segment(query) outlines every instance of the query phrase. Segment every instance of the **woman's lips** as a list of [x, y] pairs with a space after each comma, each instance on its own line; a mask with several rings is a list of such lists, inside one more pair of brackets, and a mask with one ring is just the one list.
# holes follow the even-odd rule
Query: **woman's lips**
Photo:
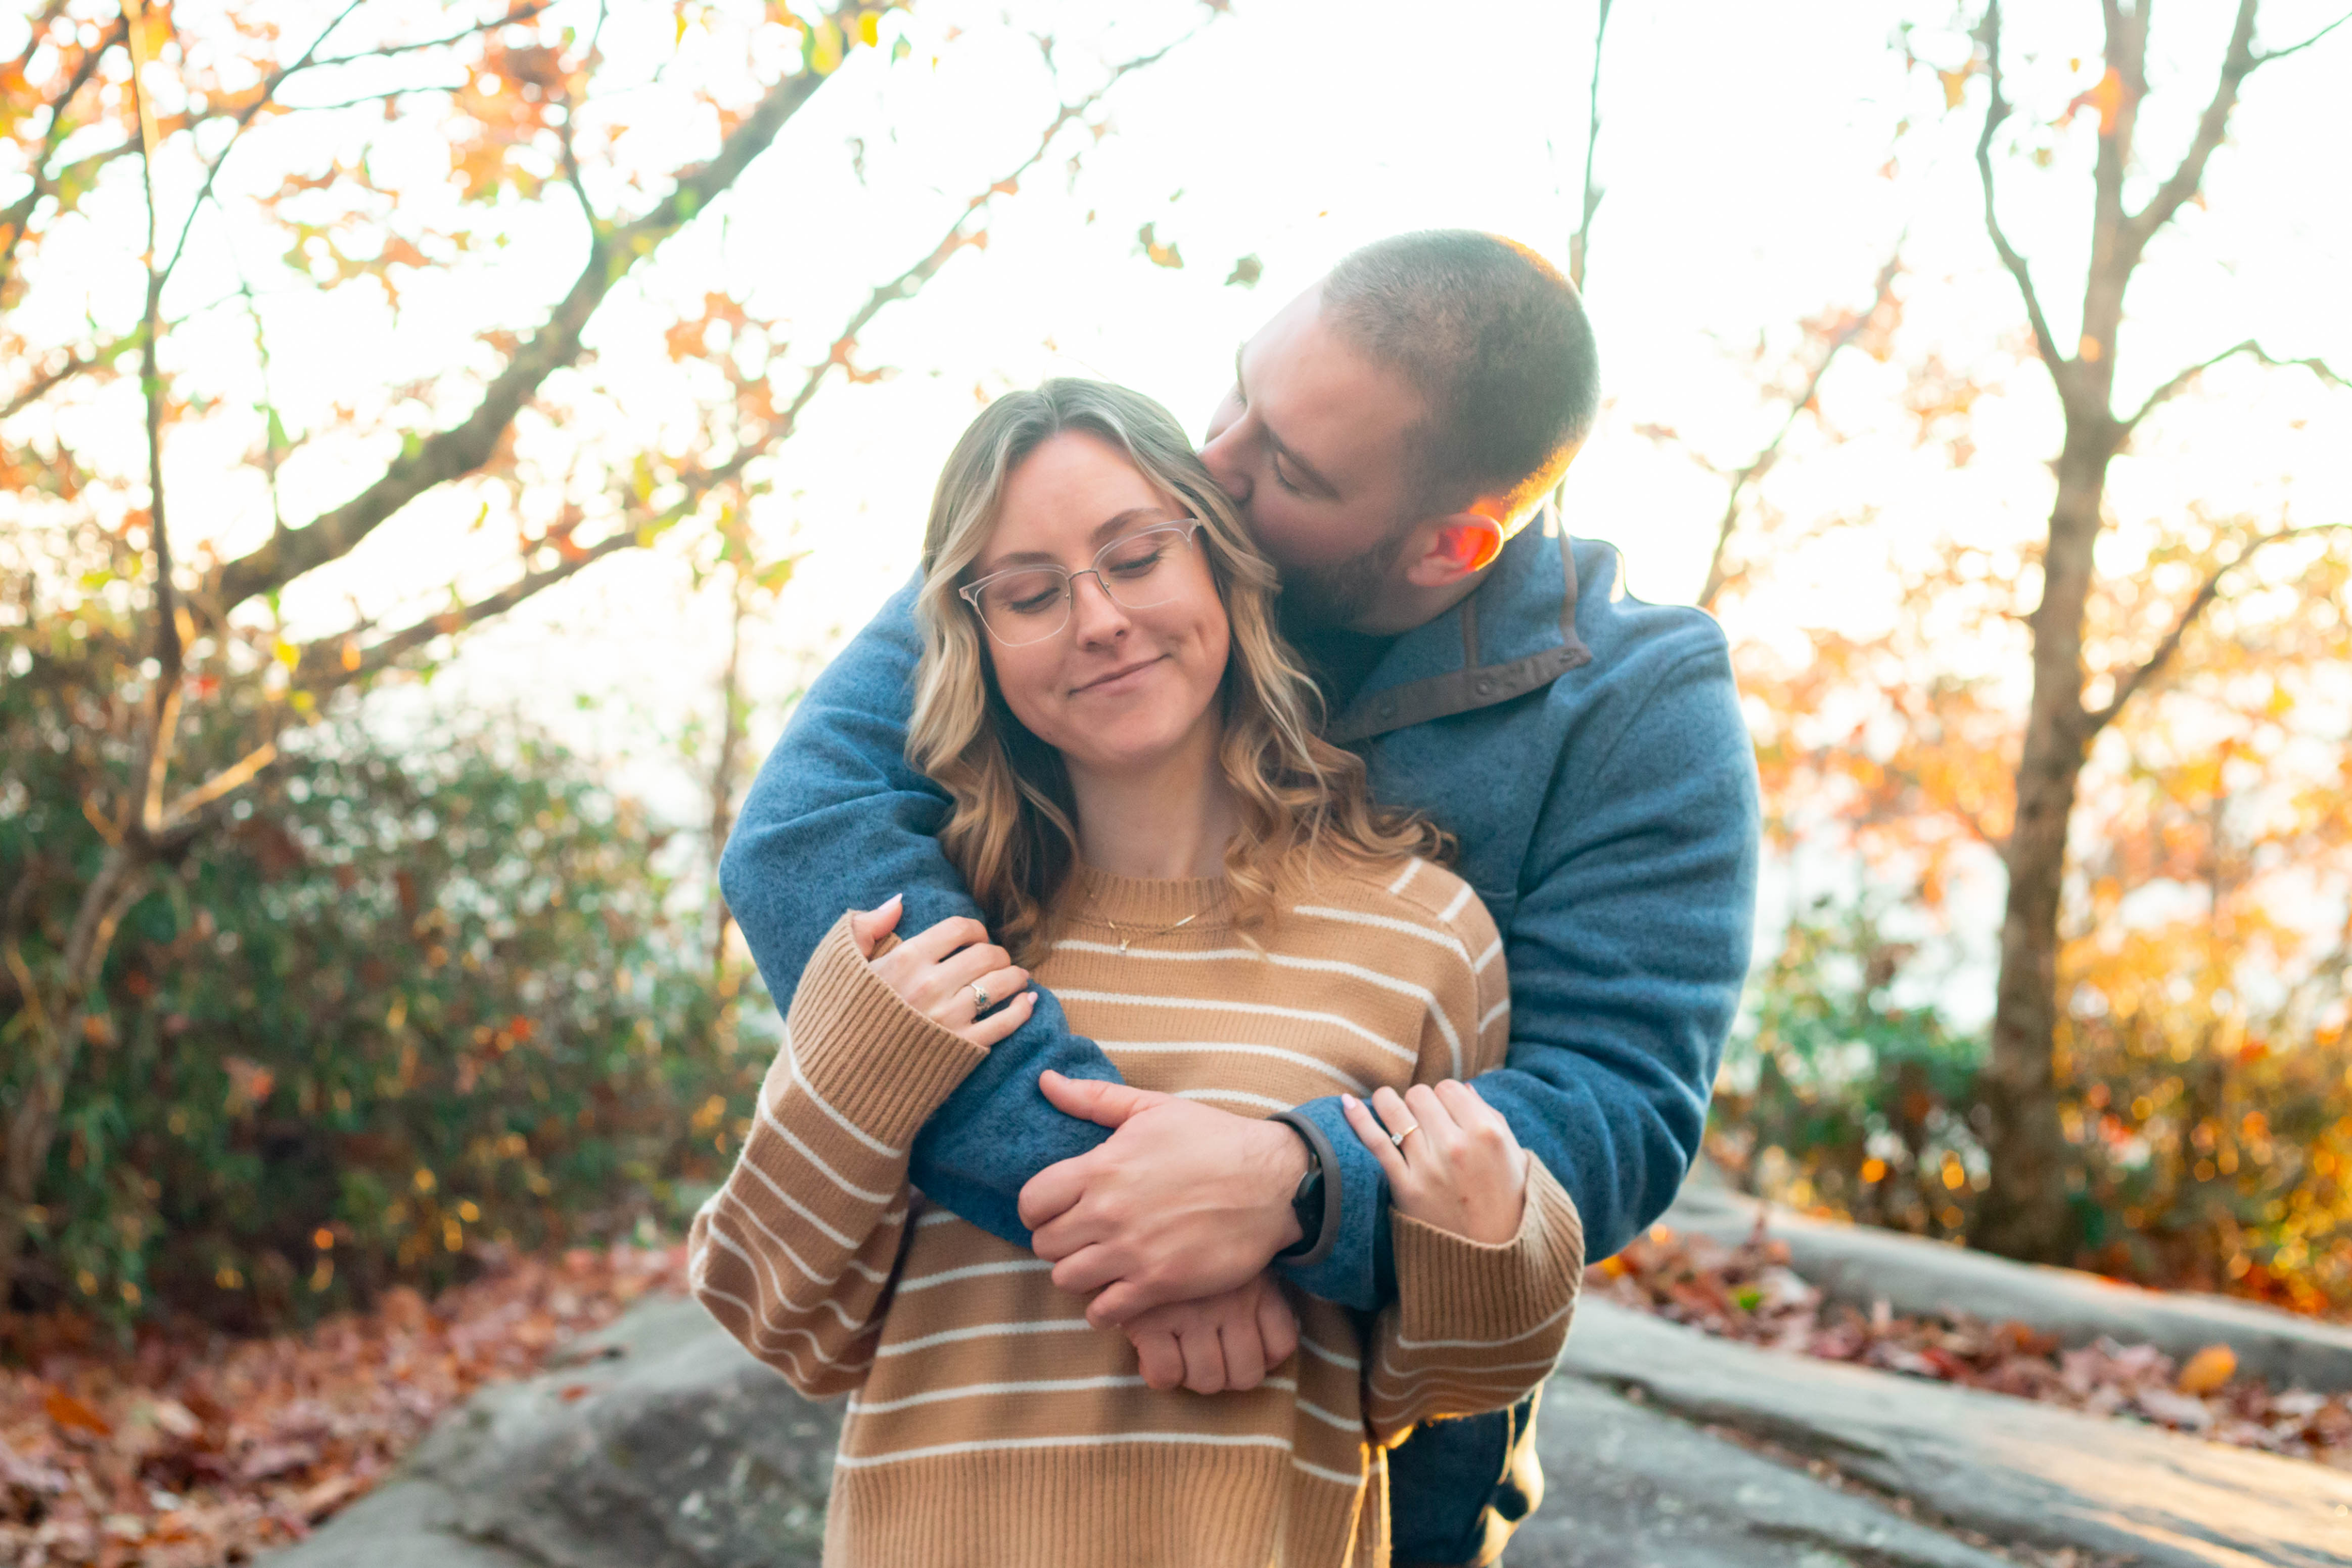
[[1140, 677], [1168, 656], [1163, 655], [1118, 669], [1075, 689], [1072, 695], [1117, 695], [1132, 689], [1140, 683]]

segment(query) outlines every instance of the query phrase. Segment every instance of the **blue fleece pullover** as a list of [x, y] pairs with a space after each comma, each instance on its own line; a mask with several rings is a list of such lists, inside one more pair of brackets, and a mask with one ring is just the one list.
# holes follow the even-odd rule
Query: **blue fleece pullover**
[[[1514, 537], [1470, 598], [1390, 645], [1328, 732], [1366, 755], [1378, 799], [1425, 811], [1461, 842], [1458, 869], [1487, 905], [1504, 940], [1513, 1013], [1508, 1065], [1477, 1078], [1475, 1087], [1576, 1199], [1593, 1259], [1610, 1256], [1667, 1207], [1698, 1148], [1709, 1091], [1750, 957], [1759, 832], [1756, 768], [1720, 627], [1701, 610], [1648, 605], [1615, 592], [1616, 552], [1532, 527]], [[904, 931], [978, 911], [935, 840], [947, 800], [903, 754], [920, 642], [910, 586], [894, 596], [813, 685], [754, 784], [721, 864], [723, 892], [779, 1006], [787, 1006], [805, 961], [842, 911], [905, 895]], [[1099, 1147], [1108, 1132], [1054, 1109], [1036, 1086], [1041, 1070], [1114, 1080], [1118, 1071], [1092, 1041], [1074, 1036], [1048, 992], [1026, 1025], [997, 1046], [929, 1122], [913, 1151], [912, 1180], [932, 1200], [1020, 1246], [1030, 1240], [1016, 1212], [1020, 1188], [1043, 1167]], [[1290, 1277], [1310, 1293], [1368, 1310], [1389, 1294], [1385, 1181], [1331, 1098], [1297, 1107], [1336, 1160], [1334, 1226]]]

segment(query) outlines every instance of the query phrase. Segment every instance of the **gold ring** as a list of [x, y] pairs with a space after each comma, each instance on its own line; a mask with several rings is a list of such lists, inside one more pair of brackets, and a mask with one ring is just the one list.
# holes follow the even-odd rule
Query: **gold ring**
[[985, 1012], [990, 1005], [990, 998], [978, 982], [973, 982], [967, 987], [974, 994], [976, 1017], [980, 1013]]
[[1404, 1140], [1421, 1130], [1417, 1123], [1409, 1125], [1401, 1132], [1391, 1133], [1392, 1146], [1401, 1149]]

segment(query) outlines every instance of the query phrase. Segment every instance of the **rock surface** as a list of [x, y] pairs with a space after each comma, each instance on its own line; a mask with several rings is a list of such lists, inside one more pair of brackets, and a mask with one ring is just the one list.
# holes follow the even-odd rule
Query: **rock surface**
[[2318, 1465], [2212, 1444], [2123, 1419], [2104, 1418], [1971, 1389], [1756, 1349], [1601, 1302], [1583, 1303], [1561, 1364], [1563, 1378], [1641, 1391], [1653, 1406], [1697, 1423], [1718, 1423], [1778, 1444], [2002, 1544], [2087, 1552], [2153, 1568], [2214, 1568], [2258, 1563], [2301, 1568], [2352, 1568], [2352, 1477]]
[[300, 1544], [265, 1560], [278, 1568], [814, 1568], [818, 1561], [839, 1412], [801, 1400], [774, 1371], [752, 1359], [694, 1301], [666, 1297], [639, 1305], [602, 1331], [567, 1346], [556, 1368], [526, 1382], [491, 1386], [445, 1417], [388, 1481]]
[[[2352, 1568], [2352, 1477], [2134, 1425], [1729, 1343], [1597, 1301], [1585, 1304], [1540, 1418], [1548, 1497], [1509, 1550], [1511, 1568], [1994, 1568], [2003, 1560], [2166, 1568]], [[803, 1402], [688, 1300], [643, 1303], [602, 1332], [575, 1343], [539, 1378], [487, 1389], [443, 1418], [392, 1479], [297, 1545], [265, 1560], [274, 1568], [793, 1568], [817, 1564], [837, 1412]], [[1750, 1434], [1868, 1484], [1833, 1485], [1733, 1441], [1719, 1429]], [[2007, 1556], [1969, 1544], [1948, 1523], [2019, 1550]]]
[[1694, 1184], [1686, 1187], [1660, 1223], [1734, 1244], [1750, 1235], [1760, 1212], [1772, 1236], [1788, 1244], [1793, 1270], [1831, 1299], [1867, 1307], [1881, 1298], [1900, 1314], [1964, 1311], [1986, 1321], [2014, 1320], [2076, 1346], [2106, 1335], [2122, 1343], [2149, 1343], [2179, 1361], [2214, 1342], [2230, 1344], [2243, 1374], [2261, 1378], [2280, 1389], [2297, 1385], [2325, 1393], [2352, 1387], [2352, 1329], [2225, 1298], [2149, 1291], [2074, 1270], [2022, 1264], [1899, 1233], [1816, 1220], [1717, 1186]]

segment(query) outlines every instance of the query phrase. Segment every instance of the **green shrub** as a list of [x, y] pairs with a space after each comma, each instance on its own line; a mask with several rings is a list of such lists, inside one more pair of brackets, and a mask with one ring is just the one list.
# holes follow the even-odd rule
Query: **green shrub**
[[1963, 1234], [1984, 1167], [1982, 1148], [1968, 1121], [1982, 1042], [1954, 1032], [1932, 1006], [1899, 1007], [1892, 999], [1913, 948], [1886, 939], [1873, 911], [1820, 903], [1791, 923], [1779, 954], [1754, 975], [1742, 1022], [1727, 1050], [1710, 1117], [1708, 1150], [1741, 1186], [1764, 1196], [1921, 1235]]
[[[676, 914], [681, 891], [657, 866], [664, 834], [561, 748], [508, 727], [461, 728], [394, 743], [348, 718], [289, 730], [280, 760], [225, 806], [124, 918], [103, 974], [103, 1006], [86, 1033], [44, 1170], [12, 1305], [93, 1311], [119, 1323], [168, 1306], [242, 1329], [303, 1321], [399, 1280], [432, 1289], [468, 1269], [481, 1241], [538, 1247], [675, 1223], [723, 1174], [772, 1048], [765, 1002], [732, 994], [739, 974], [713, 974], [699, 913]], [[0, 887], [13, 890], [4, 937], [27, 966], [54, 957], [103, 847], [100, 828], [123, 784], [138, 682], [99, 610], [10, 626], [0, 694]], [[257, 673], [236, 701], [205, 703], [183, 738], [184, 778], [240, 754], [251, 718], [274, 700]], [[21, 990], [0, 981], [0, 1114], [16, 1104], [30, 1058]]]

